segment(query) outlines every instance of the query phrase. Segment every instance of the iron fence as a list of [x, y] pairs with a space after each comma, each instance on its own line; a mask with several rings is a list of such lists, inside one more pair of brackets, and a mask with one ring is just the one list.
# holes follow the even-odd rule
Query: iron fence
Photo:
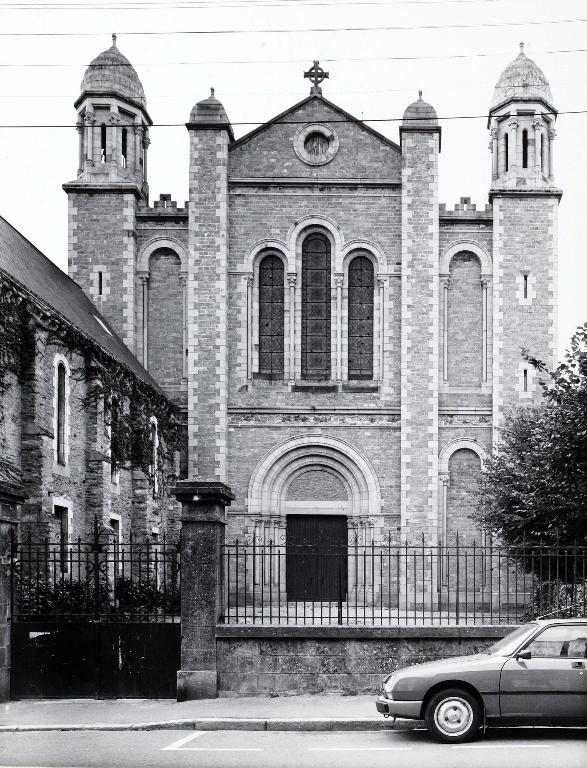
[[14, 623], [47, 621], [54, 622], [94, 621], [105, 622], [180, 622], [180, 560], [179, 545], [168, 541], [164, 535], [158, 543], [129, 536], [127, 541], [120, 541], [114, 536], [105, 534], [96, 521], [91, 539], [70, 541], [64, 535], [55, 539], [36, 539], [31, 535], [20, 540], [13, 536], [11, 544], [11, 619]]
[[585, 615], [587, 604], [587, 546], [558, 547], [462, 544], [457, 537], [455, 545], [399, 544], [393, 542], [362, 544], [356, 541], [343, 548], [325, 546], [264, 543], [236, 543], [224, 546], [224, 621], [231, 624], [350, 625], [390, 626], [429, 625], [517, 624], [545, 614], [568, 615]]

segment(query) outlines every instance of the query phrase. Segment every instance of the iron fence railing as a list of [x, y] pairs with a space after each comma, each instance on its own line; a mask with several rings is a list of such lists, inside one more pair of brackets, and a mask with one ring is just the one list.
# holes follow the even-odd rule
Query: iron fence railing
[[516, 624], [544, 614], [567, 615], [585, 615], [587, 604], [587, 546], [554, 547], [463, 544], [457, 539], [455, 545], [399, 544], [390, 542], [363, 544], [352, 542], [344, 549], [326, 546], [236, 542], [224, 547], [224, 622], [232, 624], [311, 624], [368, 625], [375, 626], [477, 624]]
[[131, 621], [151, 621], [180, 622], [180, 559], [179, 544], [168, 542], [165, 536], [157, 543], [128, 535], [128, 540], [120, 541], [111, 535], [106, 535], [96, 522], [91, 539], [70, 541], [62, 535], [56, 539], [37, 539], [30, 535], [20, 540], [13, 536], [11, 544], [11, 618], [12, 622]]

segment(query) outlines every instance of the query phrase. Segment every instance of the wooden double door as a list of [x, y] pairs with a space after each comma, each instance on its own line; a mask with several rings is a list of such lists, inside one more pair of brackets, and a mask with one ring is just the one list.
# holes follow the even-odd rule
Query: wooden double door
[[286, 539], [286, 579], [287, 599], [293, 601], [333, 601], [346, 600], [348, 581], [348, 532], [347, 517], [340, 515], [316, 515], [296, 514], [287, 516]]

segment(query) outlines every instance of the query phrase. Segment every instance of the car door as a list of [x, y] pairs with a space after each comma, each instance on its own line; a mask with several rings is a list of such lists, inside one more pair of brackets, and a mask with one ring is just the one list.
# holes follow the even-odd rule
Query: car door
[[503, 666], [500, 678], [500, 711], [502, 717], [525, 718], [532, 720], [551, 719], [587, 719], [587, 622], [574, 624], [555, 624], [547, 627], [530, 641], [523, 649], [531, 652], [531, 659], [509, 658]]

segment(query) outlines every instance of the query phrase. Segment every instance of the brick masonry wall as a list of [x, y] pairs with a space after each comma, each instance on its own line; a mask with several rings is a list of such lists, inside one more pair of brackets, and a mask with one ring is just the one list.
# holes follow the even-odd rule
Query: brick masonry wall
[[[400, 174], [400, 155], [398, 151], [353, 123], [340, 121], [345, 119], [344, 115], [328, 106], [322, 99], [315, 98], [285, 116], [284, 121], [276, 123], [241, 146], [234, 148], [230, 156], [230, 175], [236, 177], [270, 177], [351, 178], [369, 177], [398, 179]], [[294, 138], [299, 128], [306, 122], [324, 122], [334, 130], [339, 138], [339, 151], [329, 163], [319, 166], [309, 166], [299, 159], [293, 149]]]
[[438, 476], [438, 359], [439, 341], [438, 318], [439, 295], [438, 272], [438, 163], [439, 134], [410, 131], [403, 134], [402, 206], [401, 389], [401, 516], [402, 534], [413, 541], [422, 533], [434, 535], [437, 526]]
[[450, 284], [448, 295], [448, 386], [473, 387], [480, 387], [482, 378], [482, 303], [481, 266], [476, 255], [470, 252], [464, 251], [452, 257], [450, 268]]
[[148, 327], [148, 367], [151, 374], [160, 385], [168, 392], [177, 391], [181, 386], [183, 359], [183, 327], [182, 312], [183, 290], [180, 280], [180, 261], [178, 256], [171, 251], [156, 251], [151, 257], [150, 264]]
[[227, 463], [227, 260], [228, 192], [227, 188], [228, 136], [225, 130], [192, 130], [190, 134], [189, 266], [187, 311], [188, 333], [188, 400], [189, 476], [210, 480], [226, 481]]
[[[69, 191], [69, 251], [68, 256], [69, 274], [87, 293], [130, 349], [135, 353], [135, 256], [136, 228], [135, 217], [136, 201], [133, 193], [118, 194], [106, 191], [95, 193]], [[98, 271], [103, 271], [103, 296], [99, 295]]]
[[366, 629], [360, 633], [337, 633], [329, 629], [309, 628], [304, 637], [296, 636], [293, 630], [258, 636], [251, 632], [248, 637], [222, 636], [231, 634], [231, 628], [219, 630], [217, 641], [219, 696], [260, 695], [331, 694], [336, 695], [378, 694], [382, 677], [398, 669], [414, 664], [479, 652], [513, 629], [495, 627], [445, 634], [424, 629], [379, 631]]
[[454, 543], [458, 532], [460, 541], [464, 543], [475, 540], [477, 544], [483, 543], [477, 527], [470, 517], [471, 510], [475, 509], [477, 484], [481, 466], [479, 456], [473, 451], [469, 449], [459, 449], [452, 454], [449, 461], [449, 481], [447, 519], [447, 543]]
[[[533, 371], [529, 365], [529, 394], [525, 397], [521, 391], [521, 347], [525, 348], [534, 356], [550, 364], [556, 359], [557, 255], [557, 233], [558, 199], [555, 195], [514, 194], [495, 196], [493, 201], [494, 213], [494, 366], [493, 379], [495, 424], [499, 425], [505, 410], [541, 401], [541, 390]], [[530, 274], [535, 295], [531, 302], [525, 304], [520, 301], [520, 276], [523, 271]]]

